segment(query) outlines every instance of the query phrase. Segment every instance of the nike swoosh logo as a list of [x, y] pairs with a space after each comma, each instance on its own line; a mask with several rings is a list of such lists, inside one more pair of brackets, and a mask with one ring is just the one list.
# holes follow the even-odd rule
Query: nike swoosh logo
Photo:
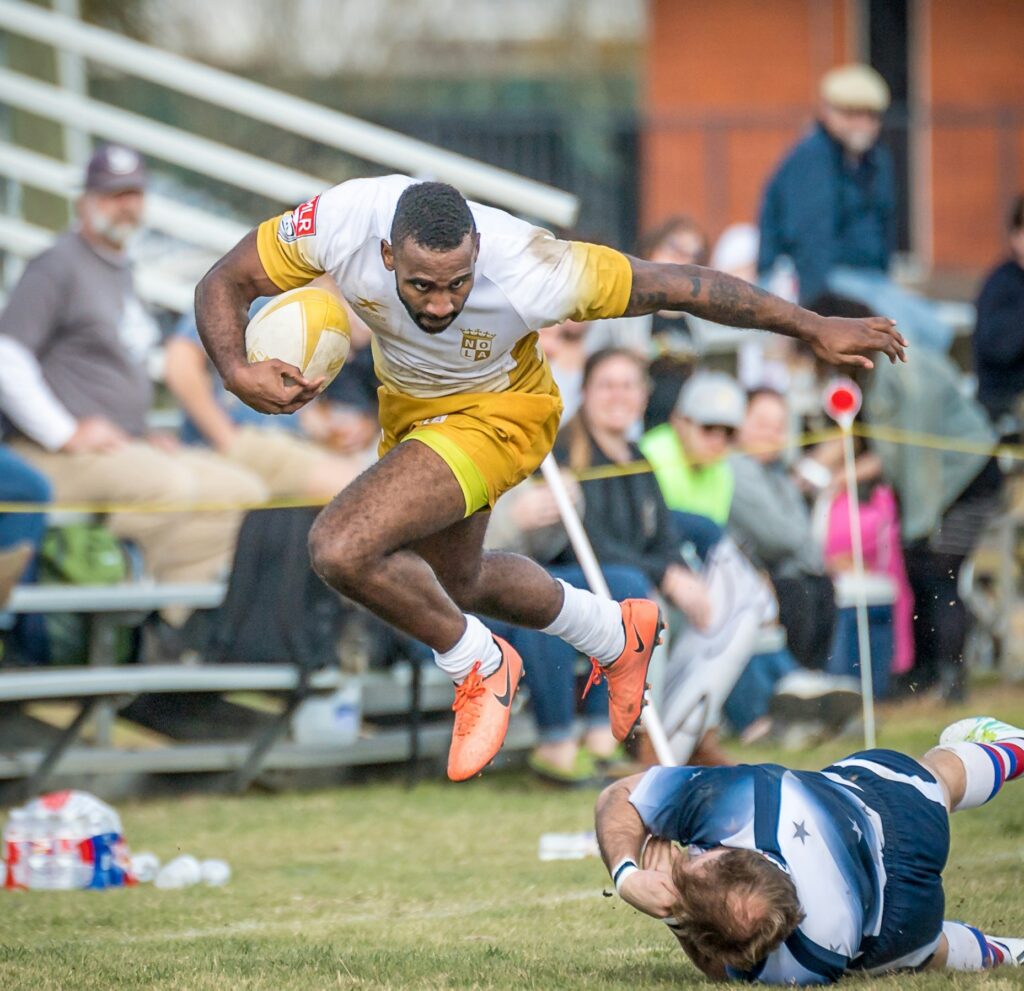
[[633, 630], [637, 645], [634, 649], [634, 652], [639, 653], [643, 653], [646, 648], [644, 643], [634, 623], [633, 625]]
[[504, 707], [509, 707], [512, 694], [509, 669], [507, 658], [502, 658], [506, 673], [506, 685], [504, 694], [501, 695], [493, 694], [497, 701]]

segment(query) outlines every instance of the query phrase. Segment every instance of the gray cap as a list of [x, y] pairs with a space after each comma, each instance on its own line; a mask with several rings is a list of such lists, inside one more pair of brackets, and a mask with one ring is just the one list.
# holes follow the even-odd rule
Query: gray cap
[[86, 169], [84, 186], [87, 191], [106, 193], [112, 193], [130, 190], [144, 190], [147, 182], [147, 172], [141, 156], [132, 149], [117, 145], [103, 145], [95, 151], [89, 161]]
[[676, 413], [704, 426], [725, 426], [738, 429], [743, 421], [747, 405], [745, 393], [734, 378], [724, 373], [716, 372], [696, 372], [683, 386], [676, 404]]

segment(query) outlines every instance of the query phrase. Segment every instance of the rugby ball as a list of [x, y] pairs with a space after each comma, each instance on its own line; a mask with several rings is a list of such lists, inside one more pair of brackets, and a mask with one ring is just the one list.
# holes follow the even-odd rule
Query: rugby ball
[[288, 291], [273, 299], [255, 314], [245, 329], [246, 356], [249, 364], [276, 358], [299, 368], [308, 379], [325, 376], [325, 386], [335, 378], [343, 366], [350, 349], [350, 327], [347, 312], [335, 295], [324, 289], [307, 286]]

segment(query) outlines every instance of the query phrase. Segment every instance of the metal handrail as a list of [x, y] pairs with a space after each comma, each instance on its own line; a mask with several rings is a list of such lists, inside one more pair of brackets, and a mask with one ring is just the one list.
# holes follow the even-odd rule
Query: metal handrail
[[[0, 27], [156, 83], [357, 156], [414, 175], [443, 179], [459, 187], [463, 192], [565, 227], [575, 222], [579, 204], [574, 195], [352, 117], [259, 84], [19, 0], [0, 0]], [[274, 198], [302, 200], [318, 189], [301, 196], [278, 193]], [[94, 129], [90, 120], [75, 118], [74, 125]], [[141, 145], [129, 137], [116, 137], [137, 147]], [[0, 96], [4, 93], [9, 80], [0, 80]], [[149, 153], [166, 158], [165, 153], [151, 149]], [[203, 171], [201, 162], [193, 162], [198, 171]]]
[[[145, 222], [147, 227], [173, 236], [190, 244], [209, 249], [217, 254], [223, 254], [247, 233], [248, 226], [187, 205], [153, 192], [148, 192], [145, 203]], [[0, 173], [19, 183], [70, 199], [81, 192], [82, 173], [80, 168], [8, 143], [0, 142]]]
[[62, 89], [0, 67], [0, 99], [23, 110], [81, 128], [196, 172], [284, 203], [300, 203], [332, 184], [327, 180], [283, 166], [269, 163], [255, 156], [188, 132]]
[[[183, 313], [191, 310], [193, 303], [193, 286], [169, 278], [167, 273], [144, 265], [135, 273], [134, 284], [139, 296], [146, 301], [174, 312]], [[21, 220], [0, 214], [0, 250], [4, 250], [23, 258], [30, 258], [48, 248], [56, 236], [53, 232]]]

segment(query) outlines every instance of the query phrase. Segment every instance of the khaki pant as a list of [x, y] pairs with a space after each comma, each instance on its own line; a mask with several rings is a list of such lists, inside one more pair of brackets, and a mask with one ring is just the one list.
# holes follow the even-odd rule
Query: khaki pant
[[[184, 447], [169, 453], [144, 442], [132, 442], [111, 453], [70, 454], [49, 452], [30, 442], [18, 439], [11, 446], [50, 479], [57, 503], [91, 502], [164, 504], [178, 508], [206, 504], [254, 504], [266, 500], [266, 488], [257, 476], [210, 451]], [[147, 572], [160, 582], [217, 581], [225, 576], [233, 555], [243, 509], [192, 512], [113, 512], [107, 523], [120, 538], [129, 539], [141, 548]]]
[[367, 451], [344, 456], [336, 454], [312, 441], [281, 429], [242, 425], [237, 431], [234, 441], [224, 454], [227, 459], [258, 476], [264, 483], [271, 499], [312, 498], [322, 497], [329, 500], [376, 460], [375, 443]]

